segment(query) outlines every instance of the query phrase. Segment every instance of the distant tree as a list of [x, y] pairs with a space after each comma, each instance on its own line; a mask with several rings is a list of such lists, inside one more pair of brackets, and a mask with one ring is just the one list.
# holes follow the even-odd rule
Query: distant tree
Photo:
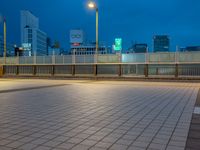
[[54, 46], [52, 47], [56, 48], [60, 48], [60, 44], [59, 41], [55, 41], [54, 44]]

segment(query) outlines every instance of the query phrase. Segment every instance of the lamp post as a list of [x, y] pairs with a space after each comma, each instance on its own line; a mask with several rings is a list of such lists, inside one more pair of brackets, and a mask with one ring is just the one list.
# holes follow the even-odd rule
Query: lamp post
[[6, 19], [4, 17], [4, 62], [6, 65], [6, 49], [7, 51], [6, 42]]
[[98, 8], [95, 2], [91, 1], [89, 1], [88, 6], [90, 9], [95, 9], [96, 11], [96, 51], [95, 52], [97, 56], [98, 54], [99, 43], [98, 36], [98, 22], [99, 18], [98, 13]]

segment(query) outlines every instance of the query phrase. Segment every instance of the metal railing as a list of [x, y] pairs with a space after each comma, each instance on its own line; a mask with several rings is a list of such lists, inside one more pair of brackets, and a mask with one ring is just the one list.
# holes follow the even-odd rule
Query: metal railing
[[3, 75], [11, 75], [34, 76], [87, 76], [91, 77], [98, 76], [110, 76], [117, 77], [115, 76], [124, 77], [177, 77], [175, 78], [181, 77], [200, 78], [200, 52], [182, 52], [178, 53], [156, 53], [134, 54], [127, 54], [105, 55], [75, 55], [53, 56], [44, 56], [22, 57], [8, 57], [5, 64], [4, 58], [0, 58], [0, 66], [3, 66]]
[[98, 55], [73, 55], [53, 56], [41, 56], [21, 57], [7, 57], [6, 61], [5, 63], [4, 58], [0, 58], [0, 64], [47, 64], [45, 65], [52, 64], [88, 64], [101, 63], [99, 64], [111, 63], [136, 64], [145, 64], [149, 63], [156, 64], [165, 63], [165, 64], [186, 63], [200, 63], [200, 52], [171, 52], [169, 53], [151, 53], [131, 54], [118, 54]]

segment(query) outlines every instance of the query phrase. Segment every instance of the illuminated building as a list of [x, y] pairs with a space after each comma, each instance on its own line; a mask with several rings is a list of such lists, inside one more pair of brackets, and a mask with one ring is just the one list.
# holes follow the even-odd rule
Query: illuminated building
[[24, 50], [25, 55], [31, 56], [36, 55], [47, 55], [47, 34], [40, 30], [39, 27], [39, 19], [32, 14], [31, 12], [24, 10], [22, 11], [21, 12], [21, 44]]
[[156, 37], [155, 35], [153, 39], [154, 45], [154, 52], [169, 52], [170, 44], [170, 40], [168, 36], [166, 35], [156, 35]]

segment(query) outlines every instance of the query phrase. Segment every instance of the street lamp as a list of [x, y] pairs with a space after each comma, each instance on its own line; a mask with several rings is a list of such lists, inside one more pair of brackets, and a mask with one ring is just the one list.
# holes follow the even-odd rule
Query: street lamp
[[6, 42], [6, 19], [4, 17], [4, 62], [6, 65], [6, 52], [7, 54], [6, 49], [7, 51]]
[[93, 9], [97, 10], [96, 11], [96, 52], [95, 52], [97, 56], [98, 52], [99, 45], [98, 34], [98, 17], [99, 19], [98, 14], [98, 8], [95, 2], [91, 1], [89, 1], [88, 4], [88, 8]]

